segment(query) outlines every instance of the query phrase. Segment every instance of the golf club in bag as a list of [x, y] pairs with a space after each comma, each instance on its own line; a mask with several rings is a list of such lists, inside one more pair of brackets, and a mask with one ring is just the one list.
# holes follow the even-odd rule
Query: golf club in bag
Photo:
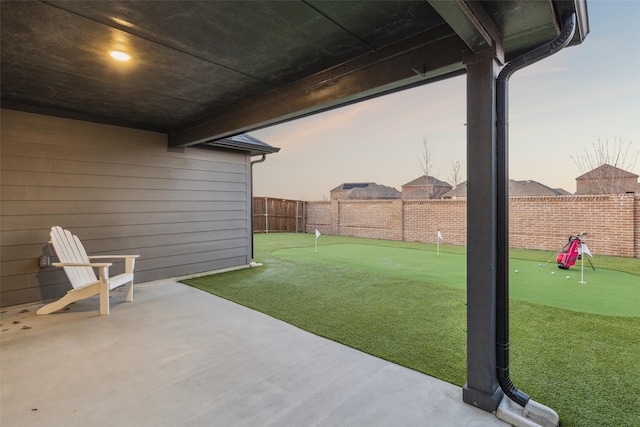
[[[568, 242], [557, 255], [556, 260], [558, 268], [566, 270], [575, 265], [577, 259], [581, 259], [583, 243], [580, 237], [587, 235], [586, 231], [581, 233], [570, 236]], [[595, 268], [589, 259], [587, 259], [593, 270], [595, 270]]]

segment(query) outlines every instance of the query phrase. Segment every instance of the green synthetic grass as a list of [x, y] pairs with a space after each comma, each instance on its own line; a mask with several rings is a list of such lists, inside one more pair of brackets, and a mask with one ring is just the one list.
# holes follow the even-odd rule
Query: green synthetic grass
[[[464, 247], [440, 247], [440, 256], [435, 259], [435, 245], [321, 236], [318, 254], [313, 253], [314, 236], [301, 234], [255, 235], [255, 260], [264, 263], [263, 267], [198, 278], [185, 281], [191, 285], [286, 321], [301, 328], [410, 368], [461, 386], [466, 381], [466, 315], [464, 281]], [[551, 278], [550, 270], [537, 266], [553, 255], [542, 251], [511, 251], [511, 268], [522, 270], [512, 274], [510, 342], [511, 376], [514, 383], [534, 399], [558, 411], [563, 426], [640, 426], [640, 339], [640, 317], [622, 317], [589, 313], [532, 302], [526, 294], [519, 301], [515, 295], [516, 282], [536, 273], [525, 271], [533, 261], [532, 270], [540, 270], [544, 280], [557, 287], [569, 286], [573, 279]], [[630, 300], [640, 294], [640, 261], [601, 257], [596, 255], [598, 274], [620, 274], [604, 270], [612, 266], [634, 275], [636, 287], [631, 289]], [[455, 272], [439, 273], [430, 278], [419, 273], [427, 264], [430, 269], [452, 261]], [[428, 264], [416, 262], [398, 269], [395, 251], [405, 256], [430, 257]], [[585, 270], [586, 287], [595, 285], [595, 278]], [[367, 264], [373, 253], [380, 257], [373, 267]], [[463, 279], [463, 285], [447, 282], [454, 277]], [[324, 258], [339, 251], [343, 256], [330, 260]], [[529, 261], [520, 267], [520, 258]], [[463, 260], [461, 265], [455, 264], [454, 259]]]
[[[568, 270], [559, 270], [554, 262], [550, 263], [513, 259], [510, 262], [510, 295], [512, 299], [595, 314], [640, 317], [640, 295], [637, 276], [628, 273], [598, 268], [594, 271], [587, 262], [583, 270], [579, 264]], [[466, 258], [465, 254], [439, 253], [429, 250], [389, 247], [360, 244], [335, 244], [321, 247], [316, 254], [313, 248], [292, 248], [276, 250], [272, 255], [294, 261], [304, 263], [337, 265], [367, 271], [371, 273], [390, 275], [449, 286], [466, 290]]]

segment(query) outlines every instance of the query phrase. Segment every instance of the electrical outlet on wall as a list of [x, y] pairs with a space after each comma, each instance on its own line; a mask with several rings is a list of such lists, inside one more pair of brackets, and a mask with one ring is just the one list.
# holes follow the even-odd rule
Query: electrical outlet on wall
[[51, 264], [51, 257], [49, 256], [44, 255], [39, 258], [39, 264], [40, 268], [45, 268], [50, 266]]

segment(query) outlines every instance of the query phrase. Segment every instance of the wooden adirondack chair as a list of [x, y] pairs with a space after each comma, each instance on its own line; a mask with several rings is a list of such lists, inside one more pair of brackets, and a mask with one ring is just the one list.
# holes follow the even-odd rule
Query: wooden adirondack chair
[[[126, 284], [126, 301], [133, 301], [133, 284], [135, 259], [140, 255], [118, 255], [88, 256], [79, 238], [70, 232], [58, 226], [54, 226], [51, 230], [51, 243], [60, 261], [51, 265], [63, 268], [73, 288], [64, 296], [58, 300], [41, 307], [36, 314], [49, 314], [62, 308], [73, 302], [100, 294], [100, 314], [109, 315], [109, 290]], [[125, 259], [125, 273], [109, 278], [109, 267], [113, 264], [109, 262], [92, 262], [91, 259]], [[99, 278], [95, 275], [94, 267], [99, 271]]]

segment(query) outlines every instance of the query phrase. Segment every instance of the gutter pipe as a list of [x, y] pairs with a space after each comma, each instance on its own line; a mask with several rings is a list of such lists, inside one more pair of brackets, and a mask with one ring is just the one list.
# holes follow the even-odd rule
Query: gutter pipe
[[250, 162], [251, 175], [250, 190], [250, 210], [251, 214], [250, 221], [251, 227], [250, 225], [251, 237], [251, 259], [255, 258], [254, 257], [254, 250], [253, 237], [254, 233], [253, 218], [253, 165], [255, 164], [264, 162], [266, 159], [266, 154], [262, 154], [262, 156], [259, 160], [255, 160]]
[[251, 165], [253, 166], [253, 164], [264, 162], [266, 159], [266, 154], [262, 154], [262, 155], [261, 159], [257, 160], [251, 161]]
[[524, 408], [529, 401], [529, 396], [516, 388], [509, 378], [509, 274], [508, 251], [509, 246], [508, 223], [508, 191], [509, 185], [508, 162], [508, 81], [512, 74], [518, 70], [558, 52], [570, 42], [575, 31], [576, 21], [575, 12], [564, 18], [561, 33], [552, 41], [520, 56], [511, 61], [502, 69], [497, 78], [496, 89], [497, 140], [496, 144], [497, 178], [497, 250], [496, 271], [497, 275], [496, 292], [496, 361], [498, 382], [505, 395]]

